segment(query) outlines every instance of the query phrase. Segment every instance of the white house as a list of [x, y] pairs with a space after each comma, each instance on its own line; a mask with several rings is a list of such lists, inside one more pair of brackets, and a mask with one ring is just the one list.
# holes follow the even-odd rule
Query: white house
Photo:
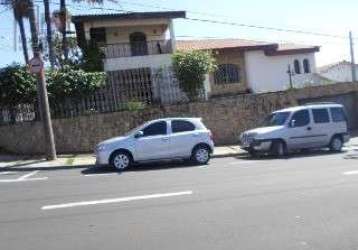
[[241, 92], [250, 91], [256, 93], [270, 92], [286, 90], [291, 87], [299, 88], [314, 84], [319, 84], [322, 80], [317, 74], [315, 53], [319, 51], [319, 47], [315, 46], [310, 46], [290, 44], [283, 44], [269, 43], [239, 39], [209, 39], [201, 40], [177, 41], [177, 49], [186, 51], [191, 50], [212, 50], [217, 62], [219, 74], [216, 71], [210, 78], [211, 94], [224, 94], [230, 92]]
[[[340, 62], [339, 62], [323, 66], [318, 68], [318, 71], [320, 75], [331, 80], [335, 82], [351, 82], [352, 80], [352, 66], [351, 62], [346, 61], [342, 61]], [[356, 76], [358, 77], [358, 65], [355, 65]]]

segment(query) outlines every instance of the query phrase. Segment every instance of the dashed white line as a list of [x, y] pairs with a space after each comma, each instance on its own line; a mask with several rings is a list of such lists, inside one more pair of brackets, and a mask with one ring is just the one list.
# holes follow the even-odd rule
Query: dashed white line
[[343, 175], [358, 175], [358, 171], [346, 171], [348, 172], [344, 172]]
[[70, 208], [75, 207], [86, 206], [104, 204], [117, 203], [134, 201], [141, 200], [155, 199], [162, 198], [178, 196], [190, 195], [193, 194], [193, 191], [182, 191], [184, 192], [166, 193], [154, 194], [137, 196], [127, 197], [108, 199], [96, 200], [90, 201], [86, 201], [67, 203], [52, 205], [47, 205], [42, 207], [41, 209], [44, 210], [51, 210], [65, 208]]
[[26, 182], [35, 181], [46, 180], [49, 178], [47, 177], [38, 177], [40, 178], [36, 178], [22, 179], [23, 180], [17, 179], [4, 179], [0, 180], [0, 183], [11, 183]]
[[87, 174], [83, 176], [88, 177], [103, 176], [109, 176], [117, 174], [115, 173], [102, 173], [100, 174]]

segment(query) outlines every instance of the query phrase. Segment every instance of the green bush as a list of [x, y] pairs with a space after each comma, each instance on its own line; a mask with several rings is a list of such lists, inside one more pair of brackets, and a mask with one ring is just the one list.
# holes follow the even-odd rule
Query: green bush
[[196, 100], [198, 97], [200, 92], [204, 87], [205, 75], [213, 71], [216, 67], [215, 60], [210, 52], [206, 51], [192, 51], [188, 52], [178, 52], [173, 55], [173, 65], [174, 71], [178, 80], [180, 84], [180, 88], [186, 93], [190, 100]]
[[[101, 72], [88, 72], [78, 69], [74, 69], [68, 66], [66, 66], [61, 69], [55, 70], [47, 70], [46, 73], [47, 88], [50, 102], [61, 102], [68, 98], [73, 99], [77, 99], [92, 94], [96, 90], [105, 84], [105, 73]], [[31, 104], [36, 102], [36, 78], [28, 72], [25, 67], [15, 64], [4, 68], [0, 69], [0, 106], [5, 107], [13, 107], [19, 104]]]

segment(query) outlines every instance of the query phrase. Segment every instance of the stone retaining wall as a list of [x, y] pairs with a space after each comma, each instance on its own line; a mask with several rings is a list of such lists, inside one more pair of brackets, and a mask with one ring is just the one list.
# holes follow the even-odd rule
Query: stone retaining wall
[[[233, 144], [237, 143], [238, 135], [244, 130], [255, 127], [267, 114], [277, 109], [298, 104], [298, 100], [310, 98], [312, 99], [321, 97], [358, 92], [358, 84], [346, 83], [340, 83], [338, 84], [328, 85], [280, 92], [261, 94], [249, 94], [211, 99], [210, 101], [160, 107], [134, 112], [127, 111], [78, 117], [74, 118], [53, 120], [53, 124], [57, 149], [58, 153], [90, 152], [98, 142], [108, 138], [121, 135], [132, 128], [148, 120], [166, 117], [180, 117], [184, 116], [197, 117], [202, 117], [204, 122], [208, 128], [212, 130], [216, 144]], [[23, 154], [38, 154], [44, 151], [45, 144], [43, 139], [41, 122], [27, 122], [21, 124], [0, 126], [0, 148], [13, 152]], [[355, 104], [358, 109], [358, 99]]]

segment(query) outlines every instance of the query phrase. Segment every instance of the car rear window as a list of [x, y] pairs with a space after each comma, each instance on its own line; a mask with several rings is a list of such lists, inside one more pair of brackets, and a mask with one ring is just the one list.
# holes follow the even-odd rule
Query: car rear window
[[313, 117], [315, 123], [329, 123], [329, 114], [327, 109], [325, 108], [321, 108], [323, 109], [312, 109]]
[[337, 107], [335, 108], [330, 108], [331, 113], [333, 122], [340, 122], [347, 121], [347, 118], [345, 113], [343, 109], [344, 108]]
[[195, 128], [194, 124], [188, 121], [182, 120], [173, 120], [172, 123], [172, 132], [175, 133], [186, 132], [190, 131], [194, 131], [195, 129]]

